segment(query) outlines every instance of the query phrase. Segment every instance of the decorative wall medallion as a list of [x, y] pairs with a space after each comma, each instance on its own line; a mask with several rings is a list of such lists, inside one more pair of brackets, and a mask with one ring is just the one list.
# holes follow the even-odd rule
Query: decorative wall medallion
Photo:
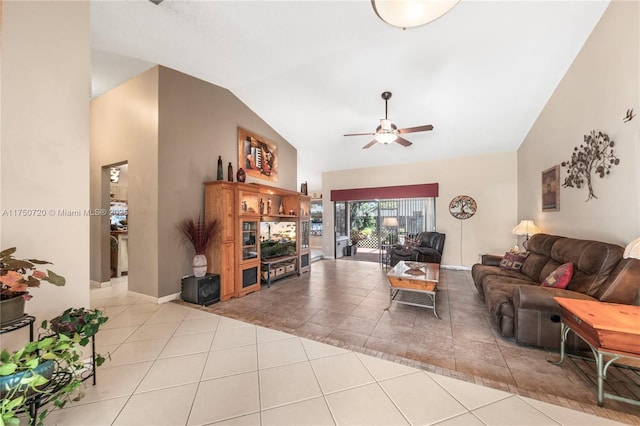
[[469, 196], [465, 195], [461, 195], [453, 198], [449, 205], [449, 210], [452, 215], [453, 216], [458, 219], [467, 219], [473, 216], [477, 209], [477, 205], [474, 199]]
[[590, 134], [584, 136], [584, 143], [578, 147], [575, 147], [570, 160], [561, 162], [562, 167], [566, 167], [568, 175], [564, 179], [563, 187], [571, 187], [582, 188], [586, 183], [589, 192], [587, 201], [597, 197], [594, 193], [592, 185], [592, 174], [595, 174], [602, 178], [606, 175], [610, 174], [610, 169], [615, 165], [619, 165], [620, 161], [614, 154], [614, 141], [605, 133], [592, 130]]

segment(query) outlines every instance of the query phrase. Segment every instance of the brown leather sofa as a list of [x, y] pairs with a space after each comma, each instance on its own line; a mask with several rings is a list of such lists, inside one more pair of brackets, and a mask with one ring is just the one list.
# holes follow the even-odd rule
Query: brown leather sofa
[[[596, 241], [575, 239], [544, 234], [535, 234], [528, 242], [529, 255], [523, 263], [520, 272], [500, 268], [495, 259], [486, 259], [483, 263], [472, 266], [472, 275], [475, 285], [489, 312], [491, 320], [503, 337], [514, 338], [517, 343], [552, 348], [560, 348], [560, 308], [554, 300], [554, 296], [614, 303], [632, 304], [640, 293], [640, 260], [622, 258], [624, 250], [621, 246]], [[575, 273], [566, 289], [541, 287], [540, 283], [559, 266], [572, 261]], [[572, 341], [568, 342], [570, 348], [584, 347], [578, 339], [570, 333]]]
[[395, 266], [400, 260], [406, 260], [440, 264], [441, 262], [445, 239], [445, 234], [434, 232], [423, 232], [414, 237], [420, 240], [420, 245], [411, 250], [407, 250], [401, 245], [394, 246], [390, 251], [390, 262], [391, 266]]

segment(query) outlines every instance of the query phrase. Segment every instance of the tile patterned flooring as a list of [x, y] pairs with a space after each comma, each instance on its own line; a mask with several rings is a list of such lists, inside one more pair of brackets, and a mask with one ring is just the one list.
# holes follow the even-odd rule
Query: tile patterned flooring
[[[242, 298], [212, 305], [207, 309], [212, 312], [373, 356], [378, 356], [432, 372], [468, 381], [628, 423], [640, 424], [640, 407], [607, 399], [604, 407], [597, 407], [594, 368], [583, 361], [570, 359], [561, 366], [553, 366], [547, 361], [559, 359], [558, 353], [536, 348], [520, 346], [499, 336], [490, 322], [486, 308], [478, 297], [469, 271], [442, 269], [438, 292], [437, 309], [441, 319], [436, 319], [430, 310], [411, 306], [394, 304], [388, 312], [383, 309], [389, 305], [389, 288], [385, 270], [377, 263], [355, 261], [347, 259], [325, 260], [313, 264], [312, 273], [276, 282], [269, 288]], [[611, 392], [640, 399], [640, 374], [624, 369], [611, 369], [607, 383]]]
[[[374, 322], [372, 306], [382, 310], [380, 304], [382, 292], [379, 265], [329, 260], [313, 263], [313, 273], [275, 283], [271, 287], [240, 299], [210, 306], [233, 310], [246, 303], [281, 310], [270, 314], [277, 318], [292, 316], [290, 321], [281, 320], [289, 328], [303, 317], [309, 320], [297, 325], [306, 331], [341, 330], [346, 327], [368, 334], [372, 347], [363, 352], [325, 343], [200, 309], [176, 303], [156, 305], [129, 294], [120, 286], [92, 290], [92, 307], [103, 307], [110, 319], [97, 336], [98, 351], [111, 353], [111, 358], [98, 371], [98, 385], [85, 385], [85, 398], [62, 410], [54, 411], [47, 419], [47, 424], [74, 425], [307, 425], [440, 424], [444, 425], [559, 424], [601, 425], [619, 424], [611, 419], [612, 410], [597, 411], [598, 417], [505, 390], [496, 389], [409, 365], [411, 360], [383, 353], [381, 349], [395, 347], [387, 330], [405, 332], [424, 341], [428, 333], [417, 334], [416, 326], [433, 328], [435, 336], [446, 335], [439, 327], [422, 322], [429, 316], [435, 320], [430, 311], [392, 309], [372, 325], [365, 326], [344, 322], [351, 316]], [[332, 320], [331, 309], [309, 301], [309, 308], [269, 297], [288, 291], [293, 295], [309, 292], [308, 299], [330, 298], [332, 307], [352, 305], [350, 314], [361, 304], [364, 308], [340, 320]], [[467, 280], [446, 272], [447, 292], [453, 291], [452, 280]], [[437, 304], [453, 303], [444, 291]], [[344, 274], [349, 276], [354, 286], [344, 286]], [[459, 346], [463, 352], [478, 349], [473, 346]], [[434, 339], [428, 343], [447, 350]], [[618, 417], [618, 421], [633, 423], [630, 418]], [[526, 358], [520, 362], [540, 368]], [[399, 359], [402, 363], [388, 361], [385, 357]], [[573, 406], [566, 398], [560, 405]], [[335, 292], [337, 285], [343, 285], [343, 291]], [[452, 342], [455, 361], [456, 346]]]

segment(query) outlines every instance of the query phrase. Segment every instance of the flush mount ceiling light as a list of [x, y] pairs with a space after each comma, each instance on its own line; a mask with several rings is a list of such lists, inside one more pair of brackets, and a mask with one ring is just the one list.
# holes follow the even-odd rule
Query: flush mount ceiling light
[[426, 24], [438, 18], [446, 13], [454, 7], [460, 0], [371, 0], [372, 5], [375, 12], [381, 20], [391, 25], [405, 29]]

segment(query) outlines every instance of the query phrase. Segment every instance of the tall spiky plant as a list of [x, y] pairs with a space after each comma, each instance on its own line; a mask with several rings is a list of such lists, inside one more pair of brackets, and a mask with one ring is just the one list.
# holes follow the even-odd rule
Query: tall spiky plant
[[196, 255], [204, 255], [218, 230], [218, 220], [216, 219], [206, 222], [200, 215], [196, 218], [187, 218], [183, 220], [178, 224], [178, 228], [183, 236], [183, 242], [189, 242], [193, 245]]

